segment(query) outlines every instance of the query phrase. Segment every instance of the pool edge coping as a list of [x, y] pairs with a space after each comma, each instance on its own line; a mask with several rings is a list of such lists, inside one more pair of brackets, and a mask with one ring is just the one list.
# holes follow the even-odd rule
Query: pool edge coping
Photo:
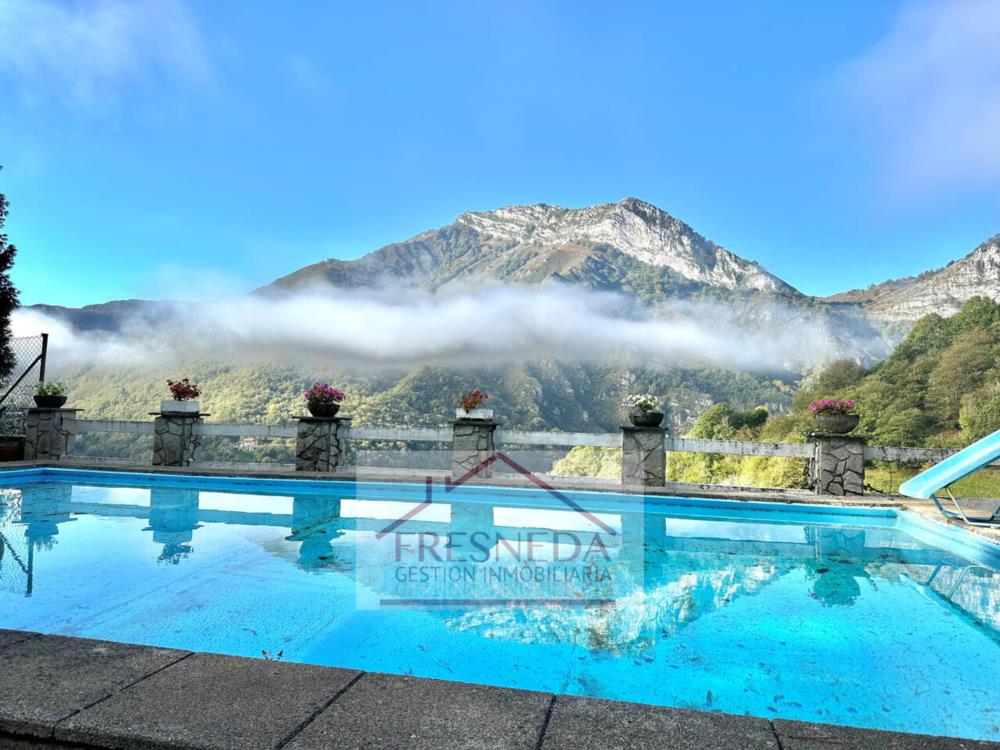
[[[544, 720], [538, 723], [536, 737], [524, 747], [546, 748], [555, 722], [572, 723], [572, 706], [584, 705], [597, 719], [591, 734], [574, 738], [574, 746], [583, 749], [605, 747], [613, 732], [624, 733], [629, 747], [641, 750], [662, 747], [670, 730], [678, 734], [676, 747], [729, 748], [733, 733], [769, 738], [773, 750], [794, 750], [798, 741], [822, 740], [831, 747], [846, 748], [892, 747], [898, 750], [917, 750], [933, 739], [936, 750], [1000, 750], [1000, 742], [808, 722], [787, 719], [755, 717], [603, 699], [313, 665], [181, 650], [166, 664], [152, 668], [119, 687], [109, 683], [97, 700], [79, 698], [81, 704], [51, 722], [18, 719], [6, 706], [0, 705], [0, 739], [33, 743], [32, 747], [63, 747], [98, 748], [121, 747], [137, 742], [148, 748], [187, 747], [168, 727], [152, 728], [128, 710], [150, 699], [142, 697], [154, 676], [158, 682], [174, 679], [178, 666], [192, 657], [237, 663], [250, 679], [276, 671], [308, 675], [313, 682], [326, 670], [333, 684], [338, 680], [347, 685], [335, 690], [332, 698], [322, 700], [319, 710], [308, 709], [308, 718], [283, 735], [273, 748], [297, 747], [301, 737], [364, 679], [382, 681], [383, 692], [375, 705], [355, 706], [355, 711], [392, 711], [390, 704], [412, 697], [412, 689], [428, 696], [455, 691], [484, 694], [503, 705], [513, 696], [523, 699], [534, 697], [539, 705], [548, 704]], [[0, 646], [0, 660], [9, 663], [17, 658], [18, 647], [31, 640], [33, 646], [47, 640], [54, 653], [68, 646], [106, 648], [109, 644], [149, 653], [166, 651], [157, 647], [26, 631], [6, 630], [0, 633], [9, 636]], [[252, 729], [260, 705], [251, 699], [222, 696], [228, 720]], [[461, 706], [446, 706], [449, 721], [467, 728], [478, 737], [495, 729], [478, 714], [468, 711], [468, 722], [461, 722]], [[621, 722], [622, 714], [641, 717], [643, 721]], [[229, 746], [201, 741], [199, 746], [215, 749]], [[186, 701], [178, 689], [171, 691], [173, 700]], [[116, 714], [113, 699], [125, 695]], [[269, 695], [267, 700], [283, 702], [285, 697]], [[655, 739], [650, 739], [649, 725], [656, 725]], [[355, 726], [345, 723], [344, 731], [355, 732]], [[348, 737], [345, 746], [363, 746], [364, 742], [350, 743]], [[192, 698], [192, 712], [200, 711], [196, 701]], [[89, 677], [76, 678], [94, 687]], [[23, 658], [31, 672], [30, 654]], [[419, 728], [406, 724], [407, 731]], [[370, 743], [373, 737], [361, 738]]]

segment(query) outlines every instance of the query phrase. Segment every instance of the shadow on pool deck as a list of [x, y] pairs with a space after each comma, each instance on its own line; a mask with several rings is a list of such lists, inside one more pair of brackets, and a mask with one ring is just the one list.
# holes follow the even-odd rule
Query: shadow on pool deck
[[839, 747], [869, 750], [1000, 750], [1000, 744], [685, 710], [291, 663], [182, 651], [0, 629], [0, 748], [186, 748], [246, 750], [269, 748], [295, 750], [368, 748], [530, 750], [641, 750], [648, 747], [675, 750], [828, 750]]

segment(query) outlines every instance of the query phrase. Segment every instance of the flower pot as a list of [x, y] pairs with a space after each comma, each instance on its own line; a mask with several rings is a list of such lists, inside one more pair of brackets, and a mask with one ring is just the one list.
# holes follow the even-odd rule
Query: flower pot
[[494, 413], [492, 409], [476, 408], [467, 411], [461, 407], [456, 410], [456, 419], [492, 420]]
[[33, 398], [38, 408], [53, 409], [61, 408], [67, 402], [67, 396], [45, 395], [46, 396], [35, 395]]
[[859, 415], [851, 414], [826, 414], [818, 413], [814, 415], [814, 420], [818, 431], [833, 434], [845, 434], [849, 433], [857, 427], [860, 419]]
[[160, 410], [161, 414], [198, 414], [200, 411], [199, 401], [195, 400], [185, 400], [167, 399], [161, 401]]
[[340, 404], [332, 402], [307, 402], [307, 408], [312, 416], [322, 418], [332, 418], [337, 414], [340, 408]]
[[629, 411], [628, 416], [629, 420], [633, 426], [642, 427], [659, 427], [664, 417], [664, 413], [659, 411], [648, 411], [637, 408], [634, 408]]

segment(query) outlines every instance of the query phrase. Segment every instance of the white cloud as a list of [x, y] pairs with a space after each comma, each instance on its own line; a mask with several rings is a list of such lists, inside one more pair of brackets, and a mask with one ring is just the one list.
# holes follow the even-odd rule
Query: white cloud
[[932, 187], [952, 187], [1000, 183], [1000, 2], [989, 0], [924, 0], [903, 5], [888, 35], [844, 69], [838, 82], [853, 114], [872, 127], [875, 144], [886, 163], [893, 189], [924, 191]]
[[14, 313], [15, 335], [32, 335], [44, 330], [51, 332], [51, 349], [55, 363], [137, 363], [181, 361], [188, 355], [213, 356], [223, 360], [302, 362], [367, 367], [396, 367], [430, 363], [445, 365], [487, 365], [544, 360], [577, 361], [631, 361], [651, 365], [710, 364], [762, 371], [807, 367], [844, 355], [884, 355], [884, 342], [875, 334], [838, 341], [846, 322], [826, 319], [814, 311], [775, 304], [742, 309], [736, 304], [676, 303], [653, 312], [622, 295], [554, 284], [541, 287], [456, 288], [434, 295], [400, 289], [350, 290], [322, 287], [287, 297], [250, 296], [179, 305], [127, 322], [121, 334], [94, 333], [77, 335], [47, 316], [29, 309]]
[[122, 85], [157, 77], [204, 83], [211, 79], [211, 70], [195, 20], [180, 0], [102, 0], [73, 3], [50, 0], [0, 0], [0, 74], [14, 82], [24, 97], [36, 100], [52, 97], [71, 105], [89, 105], [114, 99]]

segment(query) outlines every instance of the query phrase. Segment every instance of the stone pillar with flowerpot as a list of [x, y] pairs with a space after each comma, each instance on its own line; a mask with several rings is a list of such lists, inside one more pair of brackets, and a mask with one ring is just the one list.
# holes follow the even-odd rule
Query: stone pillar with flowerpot
[[816, 430], [808, 435], [814, 444], [815, 452], [811, 465], [813, 485], [817, 495], [855, 496], [863, 495], [865, 474], [864, 459], [864, 444], [867, 436], [851, 434], [858, 425], [861, 417], [854, 413], [856, 402], [851, 399], [825, 399], [812, 402], [809, 407], [813, 413]]
[[295, 471], [324, 472], [337, 472], [343, 474], [353, 463], [349, 458], [347, 437], [352, 419], [337, 415], [346, 396], [343, 391], [327, 383], [316, 382], [303, 395], [309, 414], [298, 419], [295, 459]]
[[665, 431], [661, 426], [664, 419], [664, 413], [658, 409], [658, 400], [653, 394], [629, 394], [622, 400], [622, 409], [631, 424], [622, 426], [622, 486], [657, 487], [664, 487], [666, 474]]
[[[77, 413], [83, 410], [48, 407], [35, 407], [27, 410], [25, 427], [24, 460], [59, 461], [71, 454], [77, 431], [75, 425]], [[60, 397], [64, 404], [66, 397]]]
[[342, 416], [315, 416], [311, 415], [298, 417], [295, 456], [295, 471], [350, 473], [353, 463], [349, 460], [347, 436], [350, 428], [351, 418]]
[[177, 399], [161, 400], [160, 412], [151, 413], [155, 418], [152, 457], [152, 465], [181, 467], [190, 466], [193, 462], [200, 439], [196, 432], [196, 426], [202, 422], [204, 417], [209, 415], [201, 413], [199, 402], [193, 399], [175, 400]]
[[477, 388], [466, 393], [459, 398], [453, 428], [452, 455], [452, 478], [470, 481], [492, 477], [495, 454], [495, 444], [494, 433], [499, 423], [493, 419], [493, 410], [481, 407], [491, 397], [489, 393]]

